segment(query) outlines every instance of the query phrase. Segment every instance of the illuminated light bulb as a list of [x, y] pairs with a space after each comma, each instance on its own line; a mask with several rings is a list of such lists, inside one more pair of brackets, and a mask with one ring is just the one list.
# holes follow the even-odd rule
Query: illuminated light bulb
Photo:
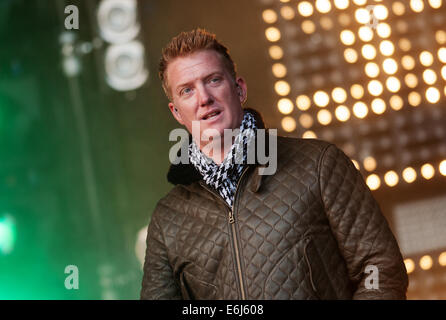
[[402, 98], [401, 97], [397, 95], [393, 95], [389, 100], [391, 108], [397, 111], [401, 109], [402, 109], [404, 103]]
[[303, 133], [302, 138], [307, 139], [316, 139], [317, 137], [317, 136], [313, 131], [309, 130]]
[[350, 113], [349, 109], [345, 106], [343, 105], [341, 105], [337, 107], [335, 111], [335, 115], [338, 120], [343, 122], [347, 121], [350, 117]]
[[391, 29], [389, 25], [386, 23], [379, 23], [376, 30], [378, 35], [382, 38], [386, 38], [390, 37], [391, 33]]
[[353, 98], [357, 99], [361, 99], [364, 95], [364, 91], [363, 87], [359, 84], [355, 84], [351, 86], [350, 92]]
[[273, 59], [277, 60], [282, 58], [283, 56], [283, 52], [282, 48], [276, 45], [269, 47], [269, 53], [272, 59]]
[[311, 101], [309, 97], [305, 95], [299, 95], [296, 99], [296, 105], [300, 110], [305, 111], [309, 109], [311, 105]]
[[364, 58], [371, 60], [375, 58], [376, 56], [376, 50], [374, 46], [370, 44], [365, 44], [362, 48], [361, 52]]
[[345, 60], [349, 63], [354, 63], [358, 60], [358, 56], [357, 52], [354, 49], [350, 48], [346, 48], [344, 52], [344, 56]]
[[424, 4], [422, 0], [410, 0], [410, 5], [411, 9], [415, 12], [419, 12], [423, 11], [424, 7]]
[[435, 172], [434, 168], [431, 164], [427, 163], [428, 164], [424, 164], [421, 168], [421, 173], [423, 177], [427, 180], [431, 179], [434, 176]]
[[433, 261], [431, 257], [428, 255], [424, 255], [426, 256], [421, 257], [419, 261], [419, 266], [420, 264], [421, 269], [426, 270], [432, 269], [431, 268], [433, 264]]
[[395, 52], [395, 48], [392, 42], [388, 40], [385, 40], [380, 43], [380, 50], [382, 54], [386, 56], [390, 56]]
[[380, 114], [384, 113], [386, 109], [386, 105], [384, 101], [385, 100], [379, 99], [381, 98], [377, 98], [373, 100], [371, 104], [372, 111], [376, 114]]
[[279, 100], [277, 105], [278, 107], [278, 109], [281, 113], [286, 115], [291, 113], [293, 111], [294, 107], [293, 103], [290, 99], [286, 98], [283, 98]]
[[314, 94], [313, 99], [316, 105], [320, 107], [324, 107], [328, 105], [329, 101], [329, 97], [327, 93], [323, 91], [318, 91]]
[[316, 0], [316, 1], [315, 5], [317, 10], [322, 13], [328, 13], [331, 9], [331, 5], [330, 1], [326, 0]]
[[390, 74], [394, 74], [397, 72], [398, 68], [397, 64], [395, 60], [391, 58], [386, 58], [383, 63], [383, 68], [385, 73]]
[[280, 40], [281, 36], [280, 30], [275, 27], [270, 27], [266, 29], [265, 33], [267, 40], [271, 42], [275, 42], [279, 40]]
[[411, 183], [415, 181], [417, 176], [417, 174], [415, 170], [412, 167], [408, 167], [404, 169], [402, 173], [403, 178], [407, 183]]
[[407, 274], [409, 274], [413, 272], [415, 268], [415, 264], [413, 260], [411, 259], [405, 259], [404, 262], [406, 268]]
[[423, 73], [423, 80], [424, 80], [426, 84], [430, 84], [430, 85], [434, 84], [437, 80], [437, 76], [435, 72], [431, 69], [426, 69]]
[[403, 3], [399, 1], [395, 1], [392, 5], [392, 9], [395, 15], [401, 16], [402, 15], [405, 13], [405, 7]]
[[281, 63], [275, 63], [272, 67], [272, 71], [275, 77], [280, 78], [286, 76], [287, 72], [287, 68]]
[[437, 42], [441, 45], [446, 43], [446, 32], [443, 30], [438, 30], [435, 34], [435, 38]]
[[410, 73], [408, 73], [405, 77], [404, 79], [406, 84], [409, 88], [415, 88], [418, 84], [418, 79], [414, 74]]
[[336, 8], [340, 10], [344, 10], [344, 9], [348, 8], [349, 4], [349, 0], [334, 0], [334, 4]]
[[371, 28], [367, 26], [363, 26], [359, 28], [358, 33], [360, 39], [365, 42], [371, 41], [373, 38], [374, 34]]
[[370, 22], [370, 13], [367, 9], [363, 8], [360, 8], [355, 11], [355, 18], [357, 22], [361, 24], [365, 24]]
[[368, 90], [371, 95], [375, 96], [379, 96], [383, 91], [383, 87], [380, 81], [376, 80], [373, 80], [368, 83]]
[[308, 20], [307, 20], [302, 22], [301, 27], [304, 33], [309, 34], [314, 33], [316, 29], [316, 26], [312, 21]]
[[338, 103], [342, 103], [346, 101], [347, 97], [347, 93], [346, 92], [343, 88], [338, 87], [334, 89], [333, 88], [332, 94], [331, 94], [334, 101]]
[[370, 62], [365, 65], [365, 71], [366, 75], [370, 77], [370, 78], [374, 78], [378, 76], [380, 71], [379, 72], [379, 68], [377, 64], [373, 62]]
[[350, 25], [351, 21], [351, 19], [349, 15], [344, 13], [342, 13], [338, 16], [338, 20], [340, 25], [345, 27], [346, 26]]
[[286, 3], [290, 2], [290, 0], [279, 0], [281, 1], [279, 2]]
[[444, 47], [443, 47], [438, 50], [438, 58], [442, 63], [446, 63], [446, 48]]
[[307, 129], [311, 127], [312, 126], [314, 122], [312, 117], [308, 114], [306, 112], [299, 117], [299, 122], [301, 125], [303, 127]]
[[441, 70], [441, 74], [443, 79], [446, 80], [446, 66], [443, 66]]
[[368, 176], [366, 180], [366, 183], [371, 190], [376, 190], [380, 187], [381, 183], [380, 179], [376, 174], [372, 174]]
[[303, 1], [298, 4], [298, 13], [304, 17], [308, 17], [312, 15], [314, 11], [313, 7], [311, 3], [307, 1]]
[[366, 0], [353, 0], [353, 1], [355, 4], [361, 6], [359, 5], [363, 5], [368, 1]]
[[327, 125], [331, 123], [332, 119], [332, 115], [331, 114], [328, 110], [324, 109], [322, 110], [320, 110], [317, 114], [317, 118], [320, 124], [321, 123], [323, 125]]
[[415, 107], [419, 105], [421, 102], [421, 96], [418, 92], [412, 91], [414, 92], [410, 92], [408, 96], [408, 101], [410, 105]]
[[438, 103], [440, 99], [440, 92], [437, 88], [433, 87], [431, 87], [426, 90], [426, 95], [425, 93], [426, 99], [427, 101], [433, 104]]
[[363, 163], [365, 170], [370, 171], [376, 170], [377, 164], [376, 159], [371, 156], [367, 156], [363, 161]]
[[287, 132], [291, 132], [295, 130], [296, 128], [296, 122], [293, 117], [288, 116], [286, 117], [284, 117], [281, 122], [282, 128]]
[[275, 89], [276, 93], [282, 96], [285, 96], [289, 94], [290, 90], [290, 86], [286, 81], [280, 80], [275, 83]]
[[376, 5], [373, 9], [373, 14], [377, 19], [382, 20], [386, 19], [388, 16], [388, 9], [383, 5]]
[[430, 52], [426, 51], [424, 51], [420, 54], [419, 58], [422, 65], [427, 67], [432, 65], [434, 60], [433, 56]]
[[440, 162], [439, 167], [439, 172], [444, 176], [446, 176], [446, 160], [444, 160]]
[[356, 117], [362, 119], [366, 117], [368, 113], [368, 109], [365, 103], [361, 102], [356, 102], [353, 107], [353, 112]]
[[280, 11], [282, 17], [286, 20], [290, 20], [294, 18], [295, 17], [295, 13], [293, 9], [289, 6], [283, 6]]
[[355, 41], [355, 36], [353, 32], [349, 30], [343, 30], [340, 35], [340, 38], [343, 44], [344, 43], [346, 45], [352, 45]]
[[435, 9], [437, 9], [441, 7], [442, 5], [442, 0], [430, 0], [428, 1], [430, 6]]
[[409, 70], [410, 70], [414, 69], [415, 65], [415, 59], [412, 57], [407, 55], [402, 57], [401, 63], [404, 69]]
[[332, 20], [328, 17], [325, 16], [320, 19], [320, 21], [321, 27], [325, 30], [331, 30], [333, 28], [333, 24]]
[[276, 12], [270, 9], [266, 9], [268, 10], [264, 10], [262, 14], [263, 20], [267, 23], [271, 24], [277, 21], [277, 16]]
[[359, 164], [356, 160], [352, 159], [351, 160], [357, 170], [360, 170]]
[[397, 173], [395, 171], [391, 170], [392, 171], [389, 171], [385, 174], [384, 179], [385, 183], [389, 186], [392, 187], [398, 184], [399, 180]]
[[395, 93], [399, 91], [401, 87], [401, 84], [397, 77], [389, 77], [386, 81], [386, 86], [389, 91]]
[[406, 51], [412, 50], [411, 49], [412, 45], [410, 41], [407, 38], [403, 38], [399, 40], [398, 44], [401, 50]]
[[407, 22], [402, 20], [401, 20], [397, 22], [396, 29], [401, 33], [407, 33], [409, 28], [409, 26]]
[[439, 255], [438, 262], [440, 265], [440, 266], [444, 266], [442, 267], [446, 266], [446, 252], [443, 252]]

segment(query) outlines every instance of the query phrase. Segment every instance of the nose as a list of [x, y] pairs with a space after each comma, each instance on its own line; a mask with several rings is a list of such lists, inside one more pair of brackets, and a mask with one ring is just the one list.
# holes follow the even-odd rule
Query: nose
[[212, 95], [206, 87], [206, 86], [203, 85], [198, 87], [198, 101], [200, 106], [203, 107], [211, 105], [214, 101], [214, 99]]

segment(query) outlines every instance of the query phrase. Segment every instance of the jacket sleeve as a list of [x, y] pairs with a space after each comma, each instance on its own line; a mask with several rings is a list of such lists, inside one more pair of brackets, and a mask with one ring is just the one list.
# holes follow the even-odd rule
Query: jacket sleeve
[[[406, 292], [408, 284], [408, 279], [403, 259], [396, 240], [390, 229], [388, 224], [372, 194], [361, 175], [352, 162], [343, 152], [334, 145], [329, 145], [322, 156], [319, 170], [321, 195], [332, 231], [338, 243], [339, 249], [345, 260], [351, 282], [354, 286], [353, 299], [406, 299]], [[372, 286], [371, 278], [377, 280]]]
[[146, 243], [147, 245], [143, 273], [142, 288], [140, 294], [140, 300], [155, 300], [162, 299], [166, 300], [175, 299], [182, 299], [181, 294], [178, 286], [174, 278], [172, 269], [169, 263], [167, 250], [161, 228], [160, 228], [158, 220], [160, 206], [159, 203], [153, 215], [148, 227], [148, 231]]

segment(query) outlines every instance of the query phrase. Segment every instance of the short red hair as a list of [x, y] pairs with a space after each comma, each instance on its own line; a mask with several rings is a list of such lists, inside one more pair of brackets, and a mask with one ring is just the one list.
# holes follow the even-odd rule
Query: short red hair
[[203, 29], [198, 28], [188, 32], [182, 32], [171, 40], [163, 49], [159, 65], [159, 77], [162, 83], [163, 88], [168, 98], [170, 98], [169, 89], [167, 83], [167, 76], [166, 72], [169, 64], [172, 60], [178, 57], [186, 56], [200, 50], [214, 50], [222, 56], [224, 64], [235, 82], [236, 76], [236, 67], [231, 57], [230, 57], [228, 49], [216, 39], [216, 35], [209, 32]]

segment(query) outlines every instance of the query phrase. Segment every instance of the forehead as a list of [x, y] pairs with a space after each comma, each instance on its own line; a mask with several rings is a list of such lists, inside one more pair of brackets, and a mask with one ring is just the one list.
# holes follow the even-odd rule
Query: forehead
[[221, 55], [217, 52], [213, 50], [204, 50], [195, 52], [186, 56], [178, 57], [172, 60], [169, 64], [167, 70], [167, 77], [169, 86], [173, 86], [194, 80], [194, 79], [202, 77], [215, 72], [226, 72], [225, 67]]

